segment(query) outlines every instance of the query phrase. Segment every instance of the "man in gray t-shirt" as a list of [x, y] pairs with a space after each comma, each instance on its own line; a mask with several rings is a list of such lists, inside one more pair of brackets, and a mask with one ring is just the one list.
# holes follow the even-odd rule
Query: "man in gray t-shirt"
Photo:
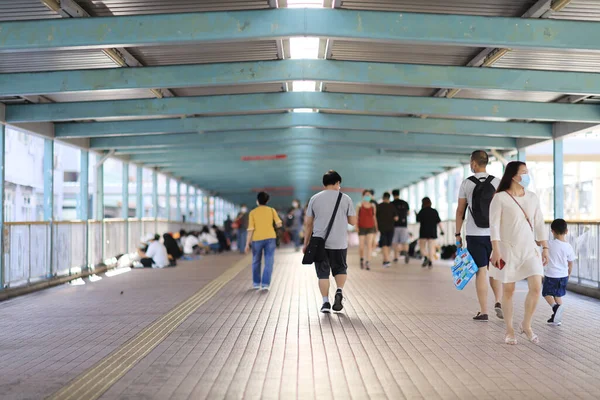
[[[323, 262], [314, 262], [319, 281], [319, 286], [323, 299], [323, 305], [320, 312], [330, 313], [332, 308], [336, 313], [343, 309], [343, 296], [342, 291], [347, 275], [347, 266], [346, 262], [348, 242], [347, 224], [356, 225], [357, 221], [356, 212], [349, 196], [342, 194], [337, 212], [329, 235], [325, 244], [325, 248], [327, 256]], [[311, 236], [324, 238], [340, 192], [341, 177], [336, 171], [329, 171], [323, 177], [324, 190], [313, 196], [309, 202], [305, 218], [305, 232], [304, 251], [308, 246]], [[334, 277], [337, 287], [333, 308], [329, 300], [329, 280], [330, 272]]]

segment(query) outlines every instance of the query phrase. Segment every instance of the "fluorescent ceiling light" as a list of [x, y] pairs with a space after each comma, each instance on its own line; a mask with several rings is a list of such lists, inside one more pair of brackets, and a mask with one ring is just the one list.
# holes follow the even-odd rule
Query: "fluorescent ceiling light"
[[320, 39], [317, 37], [300, 37], [296, 38], [290, 38], [290, 59], [318, 59], [319, 41]]
[[314, 112], [314, 110], [310, 108], [300, 108], [296, 109], [293, 109], [292, 112], [301, 113], [310, 113]]
[[316, 82], [314, 81], [293, 81], [292, 84], [292, 91], [295, 92], [315, 92], [316, 90]]
[[288, 0], [287, 3], [287, 7], [290, 8], [322, 8], [323, 6], [323, 0]]

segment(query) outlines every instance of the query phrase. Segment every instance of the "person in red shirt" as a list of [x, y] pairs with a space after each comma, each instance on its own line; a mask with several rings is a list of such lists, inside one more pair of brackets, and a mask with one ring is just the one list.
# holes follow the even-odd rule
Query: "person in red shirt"
[[359, 234], [359, 243], [360, 265], [361, 269], [365, 268], [370, 271], [370, 263], [373, 247], [374, 239], [378, 229], [376, 214], [376, 206], [371, 202], [372, 198], [371, 194], [369, 190], [364, 190], [363, 195], [362, 202], [358, 205], [357, 210]]

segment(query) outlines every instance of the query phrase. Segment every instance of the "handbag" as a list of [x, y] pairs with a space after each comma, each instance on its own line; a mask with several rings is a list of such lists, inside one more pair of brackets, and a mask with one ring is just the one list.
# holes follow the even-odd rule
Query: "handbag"
[[280, 227], [279, 229], [276, 224], [276, 219], [275, 214], [276, 216], [276, 210], [272, 208], [271, 208], [273, 215], [273, 226], [276, 236], [276, 247], [279, 247], [281, 242], [282, 231]]
[[326, 233], [324, 238], [317, 237], [313, 235], [310, 239], [309, 243], [306, 249], [302, 262], [303, 265], [308, 265], [325, 260], [326, 256], [325, 251], [325, 244], [328, 237], [332, 228], [334, 221], [336, 215], [342, 198], [342, 193], [340, 192], [337, 199], [334, 209], [327, 228]]

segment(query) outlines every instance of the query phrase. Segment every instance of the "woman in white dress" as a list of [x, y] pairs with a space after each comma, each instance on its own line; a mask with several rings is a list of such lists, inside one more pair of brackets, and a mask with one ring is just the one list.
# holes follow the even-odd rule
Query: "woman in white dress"
[[[541, 294], [543, 267], [548, 261], [548, 235], [546, 231], [538, 197], [526, 189], [530, 181], [526, 163], [515, 161], [508, 164], [500, 184], [490, 206], [490, 218], [491, 238], [493, 250], [491, 258], [490, 275], [503, 283], [503, 305], [506, 328], [505, 344], [517, 344], [513, 323], [514, 308], [513, 299], [516, 282], [527, 279], [529, 290], [525, 302], [524, 318], [519, 328], [520, 333], [524, 333], [531, 342], [536, 344], [540, 341], [531, 328], [532, 317]], [[538, 244], [542, 246], [542, 252], [540, 253]]]

